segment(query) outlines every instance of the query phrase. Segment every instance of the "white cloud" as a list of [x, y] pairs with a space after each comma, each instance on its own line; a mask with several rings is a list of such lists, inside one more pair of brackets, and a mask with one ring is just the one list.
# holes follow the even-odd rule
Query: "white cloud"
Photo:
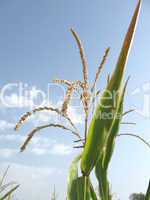
[[[63, 102], [62, 101], [58, 101], [54, 103], [56, 104], [50, 102], [50, 99], [46, 99], [48, 98], [48, 94], [47, 94], [42, 90], [37, 89], [37, 87], [36, 86], [28, 87], [23, 87], [23, 83], [20, 83], [20, 85], [24, 88], [21, 88], [21, 92], [18, 85], [17, 90], [19, 91], [15, 92], [12, 88], [11, 91], [13, 91], [9, 94], [1, 92], [0, 95], [0, 105], [5, 108], [9, 107], [17, 109], [18, 108], [25, 108], [32, 109], [36, 107], [43, 106], [50, 106], [54, 107], [61, 108]], [[55, 123], [59, 123], [61, 119], [56, 113], [52, 112], [48, 111], [50, 112], [40, 112], [31, 117], [32, 120], [31, 121], [34, 125], [38, 125], [41, 123], [48, 123], [52, 122]], [[76, 108], [70, 105], [68, 109], [68, 112], [69, 116], [75, 124], [79, 124], [83, 123], [81, 113], [78, 112]], [[13, 124], [8, 124], [7, 128], [8, 127], [10, 127]], [[41, 100], [38, 102], [39, 98]], [[10, 87], [11, 89], [11, 84]]]
[[37, 156], [47, 155], [51, 155], [62, 156], [70, 155], [72, 152], [72, 147], [68, 145], [60, 143], [53, 143], [55, 144], [50, 143], [46, 145], [31, 145], [29, 149], [27, 150], [28, 152]]
[[57, 115], [52, 112], [48, 111], [42, 111], [44, 112], [40, 112], [35, 115], [34, 116], [32, 119], [32, 123], [37, 126], [38, 125], [41, 123], [47, 123], [54, 122], [54, 119], [56, 122], [57, 118]]
[[50, 155], [63, 156], [70, 155], [72, 152], [72, 147], [68, 145], [59, 143], [55, 143], [57, 144], [50, 144], [46, 146], [41, 145], [37, 146], [39, 145], [35, 146], [37, 145], [32, 145], [29, 147], [27, 147], [26, 152], [28, 152], [29, 155], [34, 154], [32, 155], [38, 156], [42, 156], [46, 155], [45, 156], [49, 155], [50, 157]]
[[56, 144], [52, 147], [51, 152], [51, 154], [58, 155], [68, 155], [72, 153], [72, 147], [68, 146], [70, 145], [60, 144]]
[[[31, 142], [27, 147], [25, 151], [27, 153], [30, 155], [40, 156], [45, 155], [52, 155], [63, 156], [68, 155], [72, 153], [72, 147], [66, 144], [62, 143], [57, 143], [56, 140], [51, 139], [51, 138], [39, 136], [35, 137], [34, 137]], [[16, 144], [20, 146], [21, 146], [26, 139], [27, 138], [26, 136], [10, 134], [2, 134], [4, 135], [0, 135], [0, 141], [4, 143], [6, 143], [11, 146], [12, 144]], [[12, 157], [13, 156], [17, 153], [19, 152], [19, 146], [17, 149], [9, 148], [1, 148], [0, 151], [0, 156], [6, 158]]]
[[35, 148], [31, 148], [31, 153], [36, 154], [34, 155], [40, 156], [44, 155], [48, 153], [48, 149], [44, 148], [40, 148], [34, 147]]
[[39, 141], [34, 143], [34, 141], [29, 148], [29, 149], [27, 148], [28, 153], [29, 153], [33, 154], [37, 156], [48, 155], [65, 156], [71, 154], [72, 152], [72, 147], [68, 145], [61, 143], [56, 143], [56, 141], [52, 140], [48, 140], [47, 138], [44, 142], [41, 137], [41, 141], [40, 139]]
[[15, 195], [18, 199], [25, 200], [29, 199], [36, 200], [50, 199], [50, 192], [56, 182], [55, 178], [57, 181], [62, 173], [61, 169], [52, 166], [46, 167], [42, 167], [34, 165], [23, 164], [10, 162], [11, 163], [5, 162], [4, 163], [0, 163], [0, 172], [5, 171], [8, 165], [10, 166], [6, 182], [13, 181], [17, 182], [20, 186]]
[[[41, 148], [47, 148], [51, 145], [55, 143], [57, 141], [50, 139], [52, 138], [49, 138], [41, 136], [35, 136], [37, 137], [33, 137], [31, 142], [31, 146], [36, 147], [34, 146]], [[6, 134], [2, 133], [4, 134], [0, 134], [0, 141], [15, 142], [23, 143], [26, 140], [27, 136], [28, 135], [22, 135], [17, 133], [15, 134], [8, 133], [10, 134]]]
[[[61, 123], [65, 124], [67, 122], [64, 118], [57, 114], [53, 112], [49, 111], [42, 111], [44, 112], [40, 112], [33, 116], [35, 117], [32, 117], [32, 123], [36, 126], [38, 126], [41, 122], [42, 124], [45, 123]], [[68, 115], [70, 119], [71, 119], [74, 124], [82, 124], [83, 122], [81, 113], [79, 113], [76, 109], [71, 106], [69, 106], [68, 111]], [[50, 105], [53, 107], [56, 107], [52, 105]]]
[[0, 151], [0, 157], [7, 158], [9, 158], [13, 156], [17, 153], [19, 152], [15, 149], [7, 148], [1, 148]]
[[10, 95], [5, 96], [5, 101], [4, 106], [7, 107], [7, 106], [10, 107], [17, 108], [21, 107], [19, 108], [28, 107], [33, 107], [34, 104], [32, 99], [29, 99], [28, 97], [15, 94], [16, 93], [13, 93]]
[[[0, 134], [0, 141], [4, 142], [8, 142], [8, 143], [12, 142], [23, 143], [21, 142], [25, 141], [26, 137], [21, 135], [15, 134], [17, 135], [13, 134]], [[34, 138], [33, 139], [34, 141]]]
[[68, 114], [69, 116], [75, 124], [82, 124], [83, 122], [82, 116], [80, 112], [79, 114], [78, 111], [74, 108], [70, 106], [69, 105]]
[[[35, 86], [30, 87], [26, 84], [20, 83], [16, 84], [18, 83], [14, 84], [10, 84], [6, 85], [1, 89], [0, 94], [0, 106], [3, 107], [8, 108], [6, 107], [17, 108], [28, 108], [26, 107], [32, 108], [36, 106], [36, 103], [38, 104], [37, 106], [40, 106], [46, 103], [46, 96], [45, 92], [41, 90], [36, 88]], [[17, 89], [17, 92], [14, 91]], [[10, 91], [11, 91], [13, 92], [10, 93]], [[8, 93], [9, 90], [9, 94]]]
[[10, 129], [13, 129], [15, 126], [15, 124], [9, 122], [4, 120], [0, 120], [0, 130], [2, 131]]
[[[50, 146], [51, 145], [55, 143], [55, 140], [50, 139], [46, 137], [38, 136], [34, 137], [33, 138], [30, 145], [31, 145], [31, 147], [45, 148], [49, 148]], [[10, 142], [20, 143], [21, 144], [26, 140], [27, 136], [23, 135], [13, 134], [0, 134], [0, 141], [4, 142], [6, 143], [7, 141], [7, 145], [9, 143], [10, 145]]]
[[40, 91], [40, 94], [42, 92], [43, 94], [43, 91], [42, 90], [38, 90], [34, 85], [31, 89], [30, 91], [29, 89], [29, 95], [31, 99], [37, 98], [37, 97]]
[[49, 138], [41, 136], [37, 136], [33, 138], [32, 141], [32, 146], [35, 146], [41, 148], [43, 147], [48, 148], [50, 145], [51, 144], [55, 142], [55, 141]]

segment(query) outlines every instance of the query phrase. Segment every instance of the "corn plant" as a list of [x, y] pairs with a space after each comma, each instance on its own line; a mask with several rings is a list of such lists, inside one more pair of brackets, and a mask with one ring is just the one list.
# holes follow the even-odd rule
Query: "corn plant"
[[145, 200], [150, 200], [150, 182], [149, 180], [149, 184], [145, 198]]
[[[25, 141], [21, 147], [21, 151], [24, 151], [31, 140], [40, 130], [47, 128], [54, 127], [68, 131], [78, 138], [73, 142], [77, 145], [73, 148], [81, 148], [81, 153], [73, 161], [70, 167], [68, 178], [67, 200], [72, 200], [111, 200], [112, 196], [109, 184], [108, 176], [107, 174], [109, 166], [114, 150], [117, 136], [123, 136], [119, 132], [120, 127], [123, 122], [123, 117], [134, 110], [124, 111], [123, 104], [128, 81], [129, 79], [124, 83], [123, 82], [126, 64], [133, 39], [140, 10], [141, 4], [141, 0], [139, 0], [126, 35], [115, 69], [112, 75], [108, 77], [106, 87], [101, 95], [100, 90], [96, 90], [97, 81], [101, 73], [111, 48], [107, 48], [100, 64], [98, 68], [93, 82], [90, 85], [88, 73], [88, 64], [82, 43], [77, 33], [71, 28], [71, 32], [78, 46], [83, 68], [83, 80], [70, 81], [68, 80], [59, 80], [61, 79], [54, 80], [54, 83], [63, 84], [67, 87], [66, 93], [61, 108], [56, 108], [48, 106], [37, 108], [24, 114], [16, 125], [15, 130], [18, 130], [28, 119], [32, 115], [39, 112], [46, 111], [53, 112], [65, 119], [68, 123], [66, 125], [59, 123], [51, 123], [36, 127], [29, 133]], [[78, 93], [83, 106], [84, 118], [84, 130], [82, 134], [80, 132], [69, 116], [68, 109], [74, 91]], [[95, 169], [95, 174], [98, 182], [99, 194], [96, 193], [90, 177], [91, 173]], [[150, 148], [150, 144], [139, 136], [131, 134], [123, 134], [135, 137], [141, 140]], [[96, 109], [93, 109], [96, 101], [100, 96], [100, 99]], [[79, 177], [79, 168], [82, 175]], [[80, 162], [80, 168], [78, 167]]]
[[56, 190], [55, 189], [55, 185], [54, 188], [53, 192], [51, 196], [51, 200], [56, 200], [57, 198]]
[[7, 175], [9, 167], [8, 167], [4, 173], [1, 179], [0, 180], [0, 200], [11, 200], [12, 198], [12, 194], [18, 189], [19, 185], [14, 182], [4, 183], [5, 181], [5, 179]]
[[131, 200], [145, 200], [145, 195], [142, 193], [134, 193], [128, 198]]

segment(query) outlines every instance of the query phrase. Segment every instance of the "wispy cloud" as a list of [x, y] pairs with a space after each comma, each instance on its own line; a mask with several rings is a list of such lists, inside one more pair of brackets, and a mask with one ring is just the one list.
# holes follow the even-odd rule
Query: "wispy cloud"
[[[37, 87], [36, 86], [32, 86], [30, 87], [26, 84], [24, 84], [20, 82], [21, 83], [10, 84], [6, 85], [1, 89], [0, 94], [0, 105], [1, 107], [10, 108], [27, 108], [27, 107], [31, 108], [36, 106], [37, 105], [41, 105], [45, 103], [46, 99], [46, 95], [43, 90], [37, 89]], [[9, 89], [11, 92], [8, 93]], [[16, 91], [17, 88], [17, 93]]]
[[60, 143], [56, 143], [54, 144], [50, 144], [46, 146], [41, 145], [37, 146], [39, 145], [35, 146], [37, 145], [32, 145], [28, 151], [28, 152], [37, 156], [48, 155], [64, 156], [69, 155], [71, 154], [73, 150], [72, 151], [72, 147], [66, 144]]
[[13, 156], [18, 153], [17, 149], [7, 148], [1, 148], [0, 151], [0, 157], [5, 158], [9, 158]]
[[10, 123], [10, 122], [4, 120], [0, 120], [0, 130], [2, 131], [10, 129], [13, 129], [15, 125], [14, 123]]
[[75, 124], [82, 124], [83, 122], [82, 116], [81, 113], [79, 113], [77, 109], [76, 109], [71, 106], [69, 106], [68, 113], [68, 114], [72, 120]]
[[13, 134], [0, 134], [0, 141], [5, 142], [23, 142], [25, 140], [25, 136], [19, 135], [15, 134], [17, 135]]
[[[27, 149], [28, 152], [37, 156], [46, 155], [57, 155], [59, 156], [68, 155], [72, 153], [72, 147], [66, 144], [57, 143], [57, 142], [45, 137], [44, 137], [37, 136], [32, 139], [32, 141]], [[8, 105], [7, 104], [16, 109], [20, 109], [25, 108], [30, 110], [35, 105], [35, 101], [38, 96], [39, 92], [43, 93], [43, 91], [38, 89], [34, 86], [31, 87], [27, 87], [25, 92], [20, 93], [15, 91], [11, 90], [12, 92], [7, 93], [4, 97], [6, 105]], [[16, 143], [20, 145], [25, 141], [26, 137], [23, 133], [23, 135], [19, 135], [14, 133], [10, 134], [5, 131], [9, 130], [13, 130], [13, 127], [14, 129], [16, 123], [7, 121], [8, 120], [1, 119], [0, 122], [0, 130], [3, 131], [0, 135], [0, 140], [1, 144], [7, 143], [6, 144], [8, 145], [4, 147], [10, 146], [11, 147]], [[64, 124], [68, 126], [67, 122], [59, 116], [53, 112], [47, 111], [45, 112], [40, 112], [32, 116], [30, 121], [29, 119], [29, 123], [31, 124], [27, 124], [27, 127], [32, 125], [33, 127], [49, 123], [60, 123]], [[68, 114], [73, 122], [76, 124], [81, 124], [82, 122], [82, 118], [81, 114], [76, 108], [71, 105], [70, 105], [68, 109]], [[19, 150], [15, 150], [11, 148], [4, 148], [6, 149], [1, 149], [1, 153], [2, 157], [11, 157], [15, 155]], [[46, 96], [43, 98], [45, 98], [43, 102], [46, 103], [42, 106], [49, 106], [61, 108], [62, 102], [63, 101], [58, 101], [55, 105], [48, 101]], [[2, 107], [2, 99], [4, 98], [0, 98], [0, 104]], [[13, 119], [15, 117], [13, 116], [12, 116]], [[11, 115], [9, 116], [11, 119]]]
[[[0, 91], [0, 106], [6, 108], [11, 108], [18, 109], [25, 108], [30, 110], [36, 107], [43, 106], [50, 106], [54, 107], [61, 108], [61, 107], [63, 103], [64, 102], [60, 101], [55, 102], [55, 104], [51, 102], [49, 95], [50, 94], [47, 94], [42, 90], [36, 88], [38, 87], [34, 86], [27, 86], [26, 88], [26, 84], [20, 83], [19, 83], [16, 88], [17, 88], [17, 93], [15, 88], [13, 90], [14, 84], [10, 84], [6, 90], [6, 91], [2, 89], [2, 91]], [[38, 115], [35, 115], [35, 123], [41, 122], [46, 123], [46, 122], [50, 122], [50, 120], [57, 121], [60, 119], [57, 115], [52, 112], [40, 112], [42, 113], [38, 113]], [[78, 111], [82, 109], [78, 109], [78, 110], [72, 105], [70, 105], [68, 109], [68, 113], [70, 117], [75, 124], [79, 124], [82, 123], [82, 117], [80, 112]], [[8, 94], [7, 89], [11, 89], [11, 93], [10, 91]]]
[[10, 107], [17, 108], [32, 107], [33, 107], [34, 104], [32, 99], [29, 99], [28, 97], [15, 94], [16, 93], [12, 93], [12, 94], [5, 96], [5, 104], [3, 105]]
[[[27, 148], [25, 152], [30, 155], [39, 156], [55, 155], [58, 156], [66, 156], [71, 154], [73, 150], [71, 146], [67, 144], [62, 143], [58, 143], [54, 140], [50, 138], [46, 137], [39, 136], [34, 138], [33, 137], [32, 141]], [[0, 135], [0, 140], [1, 144], [4, 143], [9, 144], [7, 148], [0, 148], [0, 156], [3, 158], [10, 158], [14, 156], [18, 153], [19, 153], [19, 147], [14, 149], [12, 146], [12, 144], [16, 144], [20, 146], [22, 145], [26, 138], [26, 136], [19, 135], [15, 135], [7, 134], [8, 135], [2, 134], [4, 135]]]
[[72, 147], [68, 146], [70, 145], [60, 144], [56, 144], [52, 147], [51, 152], [52, 154], [57, 155], [68, 155], [72, 153]]
[[[14, 181], [21, 185], [15, 194], [15, 196], [22, 200], [31, 199], [49, 199], [50, 197], [50, 188], [53, 188], [55, 182], [54, 179], [59, 178], [62, 173], [61, 169], [55, 168], [57, 167], [52, 166], [46, 167], [48, 166], [42, 166], [44, 167], [33, 165], [23, 164], [11, 162], [3, 162], [5, 163], [0, 163], [0, 171], [4, 171], [7, 167], [9, 165], [10, 165], [9, 172], [8, 170], [7, 182], [12, 181]], [[42, 193], [41, 191], [42, 188]]]
[[43, 148], [33, 147], [35, 148], [31, 148], [31, 153], [36, 154], [34, 155], [40, 156], [45, 155], [49, 153], [49, 150], [47, 148]]

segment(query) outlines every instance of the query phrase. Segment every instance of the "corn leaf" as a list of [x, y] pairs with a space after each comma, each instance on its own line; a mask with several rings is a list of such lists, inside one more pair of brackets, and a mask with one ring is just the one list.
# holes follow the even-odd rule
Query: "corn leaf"
[[0, 181], [0, 188], [2, 186], [4, 181], [6, 177], [10, 166], [8, 166], [3, 175]]
[[107, 140], [106, 145], [99, 159], [99, 160], [96, 164], [95, 170], [96, 176], [98, 180], [99, 186], [99, 191], [102, 197], [102, 199], [111, 199], [111, 196], [109, 188], [109, 184], [107, 176], [108, 166], [112, 156], [114, 148], [115, 143], [115, 139], [118, 133], [121, 120], [123, 111], [123, 104], [125, 92], [128, 81], [127, 81], [119, 97], [118, 106], [117, 104], [117, 109], [111, 129]]
[[150, 200], [150, 181], [149, 184], [146, 195], [145, 200]]
[[81, 170], [84, 175], [88, 176], [95, 165], [99, 157], [100, 153], [101, 152], [102, 152], [105, 145], [106, 139], [108, 136], [109, 131], [113, 121], [112, 118], [106, 117], [104, 117], [104, 115], [108, 116], [114, 112], [114, 109], [115, 99], [112, 94], [117, 94], [121, 86], [124, 74], [126, 64], [133, 38], [140, 9], [141, 5], [141, 0], [139, 0], [138, 4], [136, 8], [127, 33], [120, 54], [116, 67], [112, 76], [107, 86], [107, 87], [102, 96], [99, 104], [93, 117], [88, 131], [88, 135], [85, 147], [82, 155], [81, 166]]
[[96, 167], [95, 168], [95, 173], [98, 181], [99, 187], [99, 192], [101, 199], [102, 200], [111, 200], [111, 197], [109, 189], [109, 182], [107, 178], [107, 172], [103, 167], [102, 162], [103, 164], [103, 159], [104, 153], [103, 156], [101, 156], [97, 163]]
[[15, 184], [16, 186], [16, 183], [14, 182], [10, 182], [6, 184], [5, 184], [0, 187], [0, 193], [1, 193], [9, 187], [9, 186], [13, 186]]
[[115, 144], [115, 140], [117, 135], [119, 131], [121, 121], [123, 112], [123, 106], [125, 93], [128, 81], [129, 80], [127, 80], [123, 89], [120, 95], [117, 107], [117, 110], [115, 115], [114, 118], [112, 125], [110, 129], [109, 135], [107, 140], [106, 145], [104, 152], [104, 155], [103, 166], [106, 171], [107, 169], [112, 156]]
[[92, 183], [90, 181], [89, 185], [90, 183], [90, 191], [91, 199], [94, 200], [98, 200], [96, 193], [94, 190]]
[[0, 200], [4, 200], [9, 197], [10, 197], [10, 195], [18, 189], [19, 185], [18, 185], [14, 187], [10, 190], [2, 197], [0, 197]]
[[77, 185], [77, 199], [75, 200], [90, 200], [90, 195], [91, 197], [90, 192], [90, 188], [89, 179], [87, 177], [83, 177], [82, 175], [82, 177], [78, 177], [76, 181]]
[[8, 199], [6, 200], [11, 200], [11, 196], [12, 195], [8, 196]]
[[81, 158], [81, 155], [80, 155], [76, 157], [73, 161], [70, 167], [68, 179], [68, 183], [67, 196], [68, 198], [66, 199], [71, 200], [77, 200], [77, 184], [76, 180], [78, 177], [78, 163]]

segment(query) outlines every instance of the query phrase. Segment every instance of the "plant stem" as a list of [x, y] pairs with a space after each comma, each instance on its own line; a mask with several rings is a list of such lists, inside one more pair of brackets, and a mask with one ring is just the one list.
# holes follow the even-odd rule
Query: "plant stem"
[[87, 137], [87, 133], [88, 121], [88, 114], [86, 114], [85, 119], [85, 134], [84, 132], [85, 144], [86, 142]]
[[84, 200], [86, 200], [86, 196], [87, 188], [87, 177], [85, 175], [84, 179], [84, 183], [85, 181], [84, 186]]

